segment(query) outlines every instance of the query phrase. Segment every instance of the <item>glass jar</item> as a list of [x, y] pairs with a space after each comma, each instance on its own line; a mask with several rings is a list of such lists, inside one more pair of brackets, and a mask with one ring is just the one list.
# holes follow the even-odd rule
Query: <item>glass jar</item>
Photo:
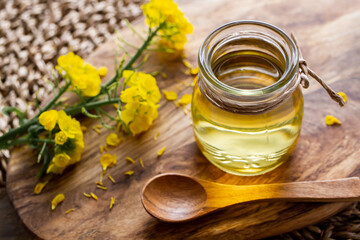
[[299, 84], [300, 78], [298, 73], [299, 55], [297, 47], [288, 35], [278, 28], [266, 23], [255, 21], [238, 21], [226, 24], [213, 31], [204, 41], [200, 48], [198, 57], [199, 69], [198, 80], [194, 88], [192, 104], [192, 115], [194, 132], [197, 143], [204, 156], [217, 167], [231, 174], [247, 176], [259, 175], [272, 170], [282, 164], [290, 155], [294, 149], [299, 138], [303, 114], [303, 95]]

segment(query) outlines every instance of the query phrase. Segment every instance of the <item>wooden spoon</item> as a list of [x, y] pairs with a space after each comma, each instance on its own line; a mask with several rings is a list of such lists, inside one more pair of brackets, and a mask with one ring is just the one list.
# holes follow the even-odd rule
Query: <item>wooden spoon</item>
[[211, 212], [215, 210], [236, 204], [252, 202], [281, 200], [284, 201], [309, 202], [356, 201], [360, 201], [360, 181], [358, 177], [347, 178], [334, 180], [299, 182], [281, 183], [254, 185], [227, 185], [194, 178], [189, 176], [173, 173], [166, 173], [154, 177], [147, 182], [143, 189], [141, 198], [143, 206], [150, 215], [163, 221], [170, 222], [180, 222], [190, 220]]

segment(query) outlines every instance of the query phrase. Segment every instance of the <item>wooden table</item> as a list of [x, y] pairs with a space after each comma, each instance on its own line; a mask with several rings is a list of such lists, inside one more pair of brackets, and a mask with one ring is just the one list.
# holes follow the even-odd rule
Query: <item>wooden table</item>
[[[253, 19], [265, 21], [275, 25], [283, 29], [288, 33], [293, 32], [297, 37], [303, 50], [303, 54], [311, 65], [313, 69], [330, 82], [335, 82], [342, 79], [359, 79], [360, 75], [358, 68], [347, 66], [359, 63], [359, 43], [360, 31], [359, 27], [360, 13], [360, 1], [349, 0], [345, 2], [325, 0], [317, 1], [310, 0], [300, 1], [289, 1], [279, 0], [271, 1], [263, 0], [255, 1], [251, 0], [237, 1], [230, 0], [222, 1], [197, 1], [181, 1], [181, 5], [186, 13], [191, 13], [190, 20], [196, 25], [195, 30], [198, 34], [191, 36], [187, 49], [196, 49], [198, 42], [196, 39], [204, 39], [209, 32], [209, 30], [227, 22], [242, 19]], [[332, 205], [329, 212], [325, 213], [327, 217], [339, 211], [344, 205]], [[314, 83], [306, 92], [309, 93], [319, 89], [319, 85]], [[96, 63], [101, 63], [95, 57], [104, 56], [96, 52], [91, 59]], [[196, 62], [196, 54], [192, 53], [187, 53], [192, 62]], [[311, 215], [305, 215], [300, 226], [304, 226], [305, 221], [312, 222], [312, 219], [306, 219]], [[154, 231], [161, 227], [160, 224], [152, 226]], [[282, 228], [278, 228], [277, 233], [284, 231], [286, 226]], [[151, 236], [140, 232], [141, 239], [145, 236], [149, 237]], [[204, 24], [204, 18], [208, 20], [208, 24]], [[169, 167], [164, 163], [163, 168]], [[191, 238], [190, 232], [186, 237]], [[162, 84], [161, 87], [166, 87], [166, 84]], [[11, 225], [14, 223], [8, 222], [6, 223]], [[181, 228], [185, 231], [185, 225]], [[313, 99], [309, 96], [308, 101]], [[48, 189], [54, 190], [53, 186]], [[305, 212], [306, 207], [302, 205]], [[292, 225], [297, 222], [293, 220]], [[337, 88], [341, 85], [337, 83]], [[281, 220], [286, 222], [286, 218]], [[106, 59], [108, 62], [113, 60]], [[271, 172], [268, 176], [272, 177]], [[294, 225], [292, 229], [297, 228]], [[265, 233], [259, 236], [265, 236]], [[225, 181], [226, 177], [221, 180]], [[202, 229], [206, 229], [205, 225]]]

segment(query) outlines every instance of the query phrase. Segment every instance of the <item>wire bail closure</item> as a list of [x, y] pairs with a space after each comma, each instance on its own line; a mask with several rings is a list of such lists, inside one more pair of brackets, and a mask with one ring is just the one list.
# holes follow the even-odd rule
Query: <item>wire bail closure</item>
[[307, 62], [303, 59], [301, 50], [293, 33], [291, 33], [291, 37], [295, 44], [298, 50], [300, 59], [299, 60], [299, 70], [301, 81], [300, 79], [300, 83], [304, 89], [308, 88], [310, 84], [309, 81], [309, 76], [310, 76], [318, 82], [327, 92], [330, 97], [341, 106], [341, 107], [345, 105], [345, 103], [342, 97], [336, 92], [318, 76], [313, 70], [309, 68]]

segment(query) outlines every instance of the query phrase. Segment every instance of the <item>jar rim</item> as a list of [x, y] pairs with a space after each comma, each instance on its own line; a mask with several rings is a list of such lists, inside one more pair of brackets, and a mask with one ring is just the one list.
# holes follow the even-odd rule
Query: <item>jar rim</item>
[[[199, 66], [200, 73], [214, 86], [223, 91], [239, 96], [257, 96], [273, 92], [277, 90], [285, 85], [292, 80], [298, 69], [299, 53], [297, 48], [294, 42], [284, 31], [277, 27], [271, 24], [260, 21], [254, 20], [240, 20], [227, 23], [219, 27], [214, 30], [207, 36], [203, 42], [200, 47], [198, 56]], [[212, 64], [207, 64], [208, 59], [207, 54], [209, 47], [210, 42], [222, 31], [231, 27], [238, 26], [241, 25], [251, 25], [264, 27], [272, 31], [280, 36], [284, 40], [291, 51], [290, 52], [289, 59], [286, 63], [285, 69], [279, 80], [272, 84], [268, 86], [262, 88], [252, 89], [241, 89], [230, 86], [220, 81], [215, 75], [210, 65]]]

